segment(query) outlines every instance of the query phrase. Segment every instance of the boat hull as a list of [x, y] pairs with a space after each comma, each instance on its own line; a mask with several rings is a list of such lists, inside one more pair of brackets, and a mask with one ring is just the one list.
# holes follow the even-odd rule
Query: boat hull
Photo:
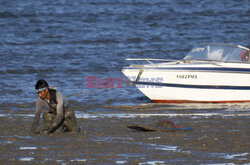
[[250, 102], [250, 98], [249, 91], [236, 90], [214, 89], [195, 89], [176, 87], [163, 87], [159, 89], [146, 89], [139, 87], [138, 89], [149, 98], [153, 101], [159, 103], [210, 103], [237, 102]]
[[145, 67], [139, 78], [138, 76], [141, 68], [134, 68], [132, 67], [123, 69], [122, 72], [127, 76], [129, 80], [135, 84], [138, 89], [150, 99], [158, 103], [206, 103], [239, 102], [250, 102], [250, 70], [247, 65], [243, 65], [239, 68], [240, 67], [225, 67], [210, 65], [205, 65], [184, 65], [185, 67], [178, 65], [179, 66], [155, 67]]

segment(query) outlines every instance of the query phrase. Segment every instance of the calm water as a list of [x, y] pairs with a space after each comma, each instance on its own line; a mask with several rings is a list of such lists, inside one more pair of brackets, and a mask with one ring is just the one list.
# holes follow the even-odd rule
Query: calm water
[[[46, 79], [50, 85], [55, 86], [65, 95], [96, 90], [87, 88], [86, 76], [93, 76], [104, 79], [109, 77], [126, 79], [121, 72], [122, 67], [128, 65], [124, 58], [164, 58], [181, 59], [195, 43], [204, 42], [224, 42], [249, 46], [250, 6], [249, 0], [234, 0], [228, 1], [206, 0], [201, 1], [195, 0], [191, 1], [187, 0], [153, 0], [149, 1], [135, 0], [101, 0], [97, 1], [87, 0], [83, 1], [79, 0], [71, 1], [66, 0], [56, 1], [14, 0], [10, 1], [0, 0], [0, 7], [0, 80], [0, 104], [11, 103], [21, 104], [34, 102], [37, 96], [34, 91], [35, 82], [41, 78]], [[124, 105], [150, 102], [136, 88], [117, 88], [69, 98], [84, 105], [107, 104], [120, 104]]]

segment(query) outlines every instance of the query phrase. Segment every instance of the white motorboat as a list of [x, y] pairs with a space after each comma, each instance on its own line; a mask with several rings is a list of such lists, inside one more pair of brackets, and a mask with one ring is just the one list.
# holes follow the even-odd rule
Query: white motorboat
[[123, 74], [144, 94], [150, 99], [158, 103], [201, 103], [240, 102], [250, 102], [250, 57], [249, 59], [250, 49], [239, 45], [221, 44], [200, 44], [196, 46], [181, 60], [151, 59], [125, 59], [139, 62], [144, 61], [149, 62], [144, 65], [133, 64], [122, 69]]

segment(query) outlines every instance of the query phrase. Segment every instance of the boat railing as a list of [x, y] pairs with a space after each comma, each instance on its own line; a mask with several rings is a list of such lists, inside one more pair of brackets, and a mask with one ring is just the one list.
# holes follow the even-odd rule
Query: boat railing
[[130, 61], [146, 61], [150, 64], [154, 65], [156, 64], [151, 61], [167, 62], [176, 62], [181, 61], [183, 60], [179, 60], [167, 59], [154, 59], [140, 58], [128, 58], [125, 60]]
[[239, 48], [244, 49], [248, 51], [250, 50], [249, 48], [239, 45], [237, 45]]

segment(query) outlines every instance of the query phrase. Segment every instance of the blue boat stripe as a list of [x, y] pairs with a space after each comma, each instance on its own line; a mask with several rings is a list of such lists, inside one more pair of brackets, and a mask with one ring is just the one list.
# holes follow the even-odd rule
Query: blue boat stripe
[[205, 89], [222, 89], [239, 90], [250, 90], [250, 86], [222, 86], [218, 85], [220, 86], [214, 85], [190, 85], [180, 84], [164, 83], [145, 82], [138, 81], [136, 84], [134, 80], [132, 83], [134, 84], [141, 85], [153, 86], [170, 87], [186, 88], [190, 88]]
[[[181, 70], [186, 71], [218, 71], [235, 72], [249, 72], [250, 74], [250, 68], [218, 68], [214, 67], [214, 68], [209, 67], [203, 68], [205, 67], [155, 67], [149, 68], [145, 67], [144, 70], [150, 69], [161, 70], [174, 70], [183, 71]], [[140, 68], [134, 67], [132, 68], [128, 67], [123, 69], [138, 69]]]

